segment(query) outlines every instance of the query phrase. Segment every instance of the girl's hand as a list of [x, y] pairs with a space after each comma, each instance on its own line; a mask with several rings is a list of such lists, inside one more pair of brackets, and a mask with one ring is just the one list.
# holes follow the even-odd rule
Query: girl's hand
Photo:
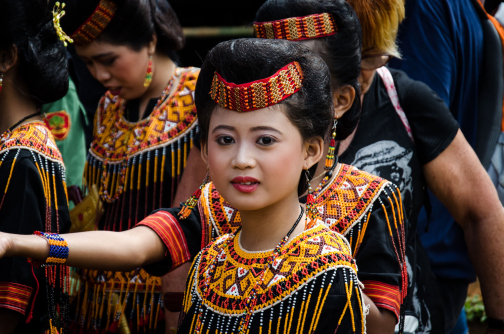
[[12, 240], [9, 235], [10, 234], [0, 232], [0, 258], [2, 258], [6, 256], [9, 250], [11, 250], [12, 246]]

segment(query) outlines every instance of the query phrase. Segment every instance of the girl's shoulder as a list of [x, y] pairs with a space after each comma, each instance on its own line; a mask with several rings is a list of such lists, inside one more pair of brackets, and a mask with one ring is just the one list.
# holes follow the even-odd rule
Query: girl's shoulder
[[40, 121], [32, 121], [24, 124], [5, 134], [3, 138], [0, 141], [0, 155], [2, 155], [1, 161], [4, 161], [5, 157], [9, 151], [16, 149], [26, 150], [43, 157], [49, 160], [57, 163], [63, 165], [62, 157], [50, 130], [44, 122]]
[[324, 224], [332, 230], [340, 233], [345, 234], [356, 224], [362, 221], [371, 211], [374, 204], [387, 187], [391, 187], [392, 183], [380, 177], [358, 169], [350, 165], [342, 164], [339, 169], [329, 183], [318, 192], [315, 193], [315, 201]]

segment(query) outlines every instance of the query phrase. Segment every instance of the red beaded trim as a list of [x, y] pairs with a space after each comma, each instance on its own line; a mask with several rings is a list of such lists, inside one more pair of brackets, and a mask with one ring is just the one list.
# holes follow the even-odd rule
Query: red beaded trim
[[254, 22], [254, 29], [257, 38], [278, 39], [285, 39], [295, 41], [318, 38], [324, 37], [336, 34], [338, 29], [333, 17], [327, 13], [320, 14], [315, 14], [302, 17], [293, 17], [275, 21], [265, 22]]
[[229, 83], [216, 72], [212, 84], [210, 94], [212, 99], [223, 108], [241, 112], [251, 111], [264, 108], [278, 103], [300, 90], [302, 86], [302, 81], [303, 77], [301, 68], [298, 62], [292, 62], [279, 70], [273, 75], [267, 78], [248, 83], [238, 85], [233, 83]]
[[100, 0], [97, 7], [92, 14], [70, 37], [74, 40], [75, 44], [80, 45], [84, 45], [90, 43], [100, 35], [110, 22], [114, 16], [117, 6], [112, 0]]

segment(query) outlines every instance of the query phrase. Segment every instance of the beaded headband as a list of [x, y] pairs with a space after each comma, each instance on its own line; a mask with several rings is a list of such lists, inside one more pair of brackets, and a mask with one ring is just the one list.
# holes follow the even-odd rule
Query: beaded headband
[[210, 93], [212, 100], [224, 108], [236, 111], [243, 112], [251, 111], [264, 108], [276, 104], [297, 92], [301, 89], [303, 77], [301, 68], [298, 62], [292, 62], [282, 68], [273, 75], [267, 78], [248, 83], [238, 85], [233, 83], [229, 83], [216, 72], [213, 79]]
[[337, 30], [337, 27], [333, 17], [327, 13], [323, 13], [321, 14], [315, 14], [302, 17], [295, 17], [269, 22], [254, 22], [254, 29], [257, 38], [278, 39], [285, 39], [295, 41], [325, 37], [336, 34]]
[[97, 6], [91, 15], [71, 36], [77, 45], [83, 45], [87, 44], [91, 42], [100, 35], [110, 22], [114, 16], [117, 6], [112, 0], [100, 0]]

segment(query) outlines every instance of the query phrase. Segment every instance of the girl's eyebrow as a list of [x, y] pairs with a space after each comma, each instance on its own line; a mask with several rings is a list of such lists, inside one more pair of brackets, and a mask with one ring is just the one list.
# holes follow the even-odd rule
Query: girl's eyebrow
[[250, 129], [251, 132], [258, 131], [271, 131], [279, 133], [277, 134], [282, 134], [282, 132], [272, 127], [266, 126], [258, 126]]
[[111, 52], [107, 52], [109, 53], [104, 53], [95, 55], [90, 58], [94, 59], [97, 59], [113, 55], [115, 53]]
[[215, 127], [212, 132], [212, 134], [216, 131], [221, 129], [225, 130], [229, 130], [234, 131], [235, 129], [234, 127], [226, 125], [220, 125], [216, 127]]

